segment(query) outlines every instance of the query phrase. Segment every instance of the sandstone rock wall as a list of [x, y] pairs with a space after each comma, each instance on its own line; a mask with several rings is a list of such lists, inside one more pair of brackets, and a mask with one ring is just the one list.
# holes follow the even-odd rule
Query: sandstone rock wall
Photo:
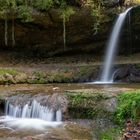
[[[48, 13], [43, 12], [41, 13], [36, 11], [33, 13], [34, 21], [33, 21], [29, 23], [24, 23], [22, 22], [18, 19], [15, 20], [15, 35], [16, 47], [34, 50], [35, 52], [42, 51], [42, 54], [47, 54], [47, 53], [52, 51], [53, 52], [60, 50], [61, 52], [63, 49], [63, 25], [62, 20], [60, 17], [60, 11], [57, 9], [51, 9]], [[113, 25], [114, 19], [115, 21], [116, 13], [115, 15], [111, 17], [111, 13], [109, 12], [110, 8], [106, 13], [106, 17], [104, 17], [100, 24], [100, 29], [98, 33], [94, 35], [93, 28], [95, 21], [94, 17], [91, 16], [91, 12], [86, 8], [75, 8], [75, 14], [71, 16], [69, 20], [66, 24], [66, 49], [69, 50], [77, 50], [77, 52], [82, 53], [80, 52], [95, 53], [102, 53], [106, 45], [106, 43], [109, 37], [109, 34]], [[121, 46], [122, 53], [126, 52], [126, 50], [132, 47], [132, 52], [135, 52], [140, 51], [139, 47], [140, 39], [139, 33], [140, 29], [140, 20], [138, 17], [140, 10], [139, 11], [140, 8], [135, 8], [132, 13], [131, 16], [131, 34], [128, 26], [125, 26], [121, 40], [120, 46]], [[1, 31], [0, 40], [0, 44], [1, 48], [5, 48], [4, 37], [5, 28], [4, 24], [4, 20], [0, 19], [0, 33]], [[12, 45], [12, 27], [11, 22], [9, 19], [8, 26], [8, 44], [10, 48]], [[131, 39], [131, 47], [130, 45], [130, 37]], [[126, 25], [128, 25], [127, 22], [126, 20]]]

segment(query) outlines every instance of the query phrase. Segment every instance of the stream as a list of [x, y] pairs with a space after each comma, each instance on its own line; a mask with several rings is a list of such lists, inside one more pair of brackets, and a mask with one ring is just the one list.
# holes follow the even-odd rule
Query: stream
[[[11, 139], [18, 140], [65, 140], [91, 140], [96, 139], [98, 140], [98, 138], [93, 138], [95, 134], [103, 128], [97, 125], [102, 125], [105, 129], [108, 125], [110, 129], [111, 128], [114, 127], [110, 121], [107, 120], [109, 119], [104, 120], [96, 119], [97, 120], [81, 119], [72, 119], [55, 122], [56, 121], [47, 121], [36, 118], [17, 118], [9, 116], [3, 116], [4, 114], [0, 116], [0, 140], [13, 140]], [[133, 90], [140, 89], [140, 84], [111, 84], [107, 85], [89, 84], [82, 83], [80, 84], [46, 84], [42, 85], [36, 84], [32, 85], [32, 84], [7, 85], [1, 85], [0, 88], [0, 95], [1, 99], [13, 98], [12, 99], [13, 102], [14, 96], [20, 93], [24, 99], [24, 95], [31, 94], [35, 96], [37, 98], [38, 93], [39, 95], [43, 94], [44, 96], [43, 98], [50, 95], [50, 94], [54, 92], [58, 92], [58, 94], [64, 93], [67, 91], [94, 91], [95, 93], [100, 92], [110, 93], [117, 94], [124, 91], [128, 91]], [[83, 133], [85, 135], [80, 135]]]

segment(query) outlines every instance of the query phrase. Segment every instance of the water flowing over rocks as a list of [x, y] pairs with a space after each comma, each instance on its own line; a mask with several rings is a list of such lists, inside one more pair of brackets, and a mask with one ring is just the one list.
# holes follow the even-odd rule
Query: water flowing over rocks
[[51, 95], [36, 94], [38, 95], [24, 94], [20, 94], [10, 97], [9, 96], [6, 100], [6, 115], [9, 115], [13, 117], [24, 118], [39, 118], [44, 120], [53, 121], [61, 121], [62, 119], [62, 113], [65, 113], [67, 109], [67, 106], [68, 102], [65, 96], [63, 96], [57, 93], [55, 93]]

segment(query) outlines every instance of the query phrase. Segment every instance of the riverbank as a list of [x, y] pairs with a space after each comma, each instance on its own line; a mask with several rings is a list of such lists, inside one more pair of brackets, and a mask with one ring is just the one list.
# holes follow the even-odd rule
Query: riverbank
[[[70, 56], [52, 57], [44, 59], [32, 58], [16, 58], [11, 56], [11, 54], [0, 53], [0, 62], [1, 60], [0, 69], [0, 84], [21, 84], [25, 83], [32, 84], [37, 84], [58, 83], [73, 83], [92, 82], [98, 80], [102, 68], [101, 57], [92, 55], [86, 55]], [[117, 57], [117, 61], [115, 62], [116, 66], [114, 67], [114, 71], [118, 69], [119, 69], [115, 76], [114, 80], [124, 82], [140, 82], [140, 77], [138, 80], [138, 74], [140, 70], [140, 64], [139, 53], [128, 56], [121, 56]], [[129, 75], [133, 75], [131, 76], [129, 78]]]

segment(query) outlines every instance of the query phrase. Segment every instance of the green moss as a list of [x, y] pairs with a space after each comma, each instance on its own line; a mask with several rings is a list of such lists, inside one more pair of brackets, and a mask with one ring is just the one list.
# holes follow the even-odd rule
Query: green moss
[[[15, 69], [7, 68], [0, 68], [0, 83], [2, 84], [6, 82], [7, 82], [7, 77], [14, 80], [11, 82], [10, 81], [7, 83], [18, 83], [15, 81], [17, 78], [18, 82], [19, 83], [27, 83], [38, 84], [55, 83], [67, 83], [78, 82], [82, 82], [89, 81], [92, 77], [93, 79], [93, 74], [97, 72], [95, 72], [95, 67], [89, 67], [85, 66], [81, 67], [80, 66], [76, 67], [73, 68], [64, 66], [64, 68], [57, 68], [45, 71], [34, 71], [31, 73], [26, 73], [19, 71]], [[22, 77], [26, 77], [27, 78], [22, 78]], [[17, 76], [18, 74], [18, 77], [14, 77]], [[23, 76], [20, 76], [21, 75]], [[27, 76], [24, 76], [25, 75]]]
[[118, 105], [117, 110], [114, 116], [115, 123], [116, 122], [120, 124], [122, 124], [126, 121], [124, 120], [131, 119], [134, 121], [136, 121], [140, 119], [140, 90], [135, 90], [137, 91], [131, 91], [120, 94], [117, 98], [118, 98]]
[[12, 75], [16, 75], [19, 74], [19, 71], [15, 70], [17, 69], [4, 68], [0, 68], [0, 75], [3, 75], [7, 73]]
[[53, 69], [46, 71], [36, 71], [34, 72], [30, 75], [28, 76], [31, 77], [27, 80], [28, 82], [29, 83], [42, 84], [51, 83], [67, 83], [76, 82], [85, 81], [89, 80], [89, 77], [93, 77], [92, 76], [95, 71], [93, 69], [95, 68], [88, 67], [90, 68], [85, 67], [79, 68], [80, 67], [71, 68], [64, 66], [64, 68], [62, 69], [58, 67], [58, 68]]
[[83, 67], [79, 69], [78, 74], [79, 77], [83, 76], [90, 72], [90, 69], [86, 67]]
[[51, 75], [48, 75], [47, 80], [48, 78], [48, 82], [53, 83], [66, 83], [70, 82], [72, 78], [66, 73], [61, 72], [63, 73], [59, 72], [60, 73], [57, 72], [55, 73], [51, 73]]
[[47, 75], [45, 73], [41, 71], [36, 71], [38, 72], [34, 72], [33, 75], [35, 75], [38, 79], [43, 78]]
[[96, 102], [106, 98], [102, 93], [94, 93], [94, 94], [83, 92], [77, 92], [79, 93], [75, 92], [71, 92], [69, 91], [66, 93], [68, 98], [70, 102], [69, 104], [74, 107], [78, 106], [77, 107], [83, 106], [81, 107], [94, 107], [94, 106]]
[[104, 110], [103, 109], [100, 105], [100, 102], [105, 99], [109, 97], [107, 97], [102, 93], [89, 93], [85, 91], [85, 92], [76, 91], [78, 92], [71, 91], [73, 92], [67, 91], [66, 94], [69, 102], [69, 106], [68, 108], [70, 117], [75, 118], [89, 119], [93, 119], [94, 117], [101, 116], [112, 115], [108, 113], [110, 112], [108, 112]]
[[0, 68], [0, 84], [12, 84], [21, 83], [25, 83], [27, 78], [27, 75], [26, 74], [15, 69], [7, 68]]

